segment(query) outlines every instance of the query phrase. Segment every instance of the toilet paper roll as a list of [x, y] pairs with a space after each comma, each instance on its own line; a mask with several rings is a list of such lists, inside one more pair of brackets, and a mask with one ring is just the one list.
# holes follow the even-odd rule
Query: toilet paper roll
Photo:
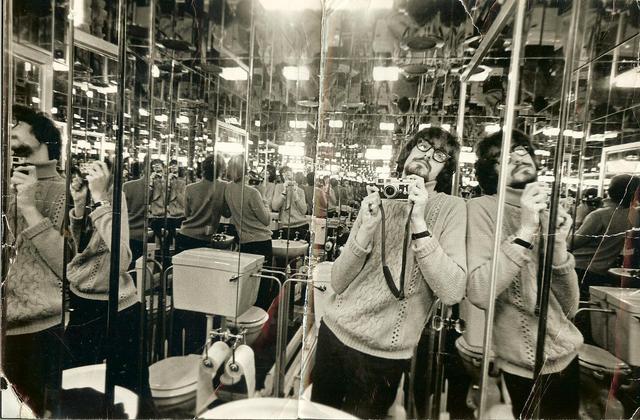
[[207, 352], [207, 356], [212, 363], [213, 376], [217, 372], [220, 367], [224, 364], [227, 359], [231, 354], [231, 350], [225, 342], [221, 341], [217, 341], [210, 346]]
[[207, 409], [211, 403], [217, 399], [213, 385], [213, 380], [220, 368], [231, 354], [231, 350], [227, 344], [221, 341], [217, 341], [207, 351], [206, 355], [211, 363], [207, 363], [201, 362], [199, 371], [197, 392], [196, 397], [196, 415]]
[[[232, 379], [235, 384], [244, 376], [246, 381], [248, 398], [252, 398], [255, 391], [255, 362], [253, 350], [247, 345], [244, 344], [237, 347], [235, 351], [235, 362], [233, 357], [230, 357], [227, 361], [225, 367], [225, 375]], [[235, 363], [238, 368], [235, 372], [231, 366]]]

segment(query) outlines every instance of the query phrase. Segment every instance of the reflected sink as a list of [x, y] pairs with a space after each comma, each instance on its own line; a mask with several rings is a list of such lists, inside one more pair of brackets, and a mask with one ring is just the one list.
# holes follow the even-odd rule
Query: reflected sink
[[219, 249], [229, 249], [234, 240], [234, 237], [230, 235], [222, 233], [218, 233], [211, 236], [211, 244], [212, 248]]
[[272, 239], [273, 255], [279, 257], [297, 257], [306, 254], [308, 247], [308, 242], [299, 240], [298, 241], [294, 240], [278, 239]]

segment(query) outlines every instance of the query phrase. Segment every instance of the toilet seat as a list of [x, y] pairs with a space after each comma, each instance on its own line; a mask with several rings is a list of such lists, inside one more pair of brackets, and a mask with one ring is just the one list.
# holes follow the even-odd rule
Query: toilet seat
[[581, 366], [595, 372], [599, 372], [601, 377], [603, 372], [612, 376], [615, 372], [627, 373], [630, 369], [629, 365], [604, 349], [588, 344], [583, 344], [579, 351], [579, 362]]
[[197, 389], [198, 372], [200, 356], [193, 354], [185, 356], [171, 357], [155, 363], [149, 367], [149, 380], [152, 396], [155, 398], [171, 398], [182, 397], [189, 398]]
[[240, 316], [236, 318], [229, 318], [228, 320], [230, 325], [234, 326], [239, 325], [246, 327], [261, 325], [265, 323], [269, 319], [269, 315], [265, 310], [261, 308], [256, 306], [252, 306]]

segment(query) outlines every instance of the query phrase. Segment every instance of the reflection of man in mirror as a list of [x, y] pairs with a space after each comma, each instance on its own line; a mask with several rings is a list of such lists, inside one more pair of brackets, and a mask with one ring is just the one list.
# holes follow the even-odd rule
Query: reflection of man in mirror
[[593, 211], [601, 207], [602, 203], [602, 198], [598, 196], [598, 188], [588, 188], [583, 191], [581, 202], [576, 209], [576, 213], [575, 228], [578, 229], [582, 224], [587, 215]]
[[[140, 177], [136, 179], [123, 183], [122, 191], [125, 195], [128, 212], [128, 218], [130, 234], [129, 244], [132, 254], [132, 262], [131, 269], [135, 265], [135, 261], [142, 256], [144, 232], [144, 225], [147, 208], [144, 201], [145, 195], [145, 189], [154, 181], [149, 181], [152, 177], [146, 174], [146, 169], [148, 160], [148, 156], [146, 156], [143, 163], [135, 162], [134, 164], [138, 169]], [[152, 192], [150, 189], [149, 194], [150, 201]]]
[[[496, 307], [493, 335], [494, 351], [512, 401], [513, 415], [517, 418], [530, 418], [539, 403], [541, 418], [578, 418], [579, 394], [579, 374], [578, 351], [583, 341], [582, 335], [570, 320], [578, 308], [579, 293], [574, 258], [567, 251], [567, 236], [573, 221], [566, 211], [559, 205], [552, 267], [552, 276], [544, 354], [545, 361], [541, 377], [534, 388], [533, 379], [536, 349], [538, 318], [536, 309], [538, 292], [537, 271], [540, 252], [540, 235], [547, 231], [548, 217], [547, 207], [549, 188], [537, 181], [537, 169], [533, 146], [528, 136], [514, 129], [508, 166], [502, 169], [507, 181], [505, 196], [505, 217], [502, 231], [496, 288]], [[497, 191], [501, 142], [503, 133], [500, 131], [481, 140], [477, 146], [476, 176], [485, 195], [468, 201], [467, 250], [469, 276], [467, 290], [469, 301], [483, 309], [488, 305], [492, 265], [492, 246], [496, 229], [495, 220], [498, 209]]]
[[174, 159], [170, 161], [168, 177], [169, 181], [169, 195], [167, 203], [167, 210], [168, 216], [176, 218], [182, 218], [184, 214], [185, 189], [186, 185], [185, 179], [179, 176], [179, 172], [178, 161]]
[[17, 104], [13, 109], [14, 123], [11, 130], [11, 154], [14, 161], [24, 163], [21, 167], [14, 165], [10, 182], [13, 188], [9, 192], [7, 218], [8, 225], [2, 243], [14, 244], [14, 259], [10, 266], [6, 281], [6, 340], [4, 344], [3, 372], [22, 400], [26, 402], [37, 416], [44, 416], [45, 396], [51, 397], [57, 386], [55, 382], [62, 329], [61, 323], [62, 303], [61, 284], [64, 242], [61, 232], [65, 210], [65, 183], [56, 170], [57, 160], [60, 156], [61, 136], [53, 121], [42, 113]]
[[309, 225], [306, 218], [307, 205], [304, 191], [295, 180], [292, 170], [286, 166], [280, 167], [280, 173], [283, 179], [283, 183], [276, 185], [273, 198], [272, 205], [273, 210], [279, 212], [279, 223], [281, 228], [284, 229], [284, 236], [290, 239], [305, 239], [309, 229]]
[[608, 189], [608, 197], [603, 208], [596, 209], [587, 215], [583, 223], [576, 232], [571, 244], [573, 248], [572, 253], [575, 257], [576, 263], [576, 270], [579, 275], [582, 299], [589, 300], [589, 286], [620, 286], [620, 277], [609, 274], [608, 269], [619, 266], [619, 260], [625, 241], [625, 232], [633, 227], [629, 215], [629, 210], [636, 191], [640, 186], [640, 177], [627, 174], [618, 174], [611, 179]]
[[456, 169], [459, 146], [455, 138], [446, 131], [435, 127], [421, 130], [405, 145], [398, 158], [398, 172], [411, 181], [407, 200], [382, 200], [376, 191], [365, 197], [344, 249], [332, 267], [331, 286], [333, 293], [328, 296], [327, 307], [320, 327], [313, 379], [312, 400], [341, 409], [361, 418], [385, 418], [395, 398], [402, 374], [406, 371], [437, 298], [447, 305], [453, 305], [462, 299], [466, 284], [466, 257], [465, 253], [466, 209], [463, 199], [450, 196], [452, 176]]
[[276, 170], [274, 166], [270, 164], [267, 164], [264, 172], [263, 178], [263, 182], [257, 187], [262, 196], [264, 202], [268, 204], [269, 209], [271, 209], [271, 204], [272, 202], [276, 184]]

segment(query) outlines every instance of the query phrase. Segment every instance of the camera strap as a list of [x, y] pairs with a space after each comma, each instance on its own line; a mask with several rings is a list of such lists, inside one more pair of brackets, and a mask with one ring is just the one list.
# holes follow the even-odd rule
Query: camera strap
[[383, 273], [388, 287], [393, 295], [399, 300], [403, 300], [405, 298], [404, 291], [405, 275], [408, 247], [408, 243], [410, 235], [410, 224], [413, 207], [413, 203], [411, 203], [408, 218], [405, 225], [405, 230], [402, 253], [402, 263], [399, 284], [401, 288], [397, 288], [390, 269], [386, 262], [386, 229], [384, 208], [381, 202], [380, 204], [381, 218], [382, 219], [381, 228], [381, 257]]

